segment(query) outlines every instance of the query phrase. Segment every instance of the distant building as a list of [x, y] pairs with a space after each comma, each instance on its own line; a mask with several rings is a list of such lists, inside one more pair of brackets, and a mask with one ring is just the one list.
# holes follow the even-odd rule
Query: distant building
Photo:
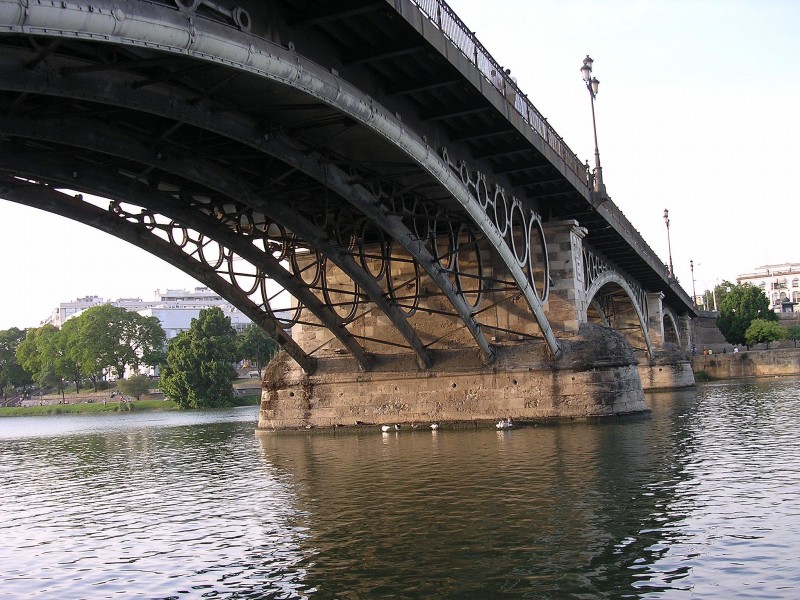
[[60, 304], [43, 323], [51, 324], [60, 329], [65, 321], [91, 307], [106, 304], [121, 307], [143, 315], [157, 317], [165, 331], [168, 339], [175, 337], [182, 331], [189, 329], [192, 319], [199, 315], [200, 310], [214, 306], [218, 306], [226, 316], [230, 317], [232, 325], [237, 331], [241, 331], [251, 324], [251, 320], [223, 298], [205, 286], [191, 290], [179, 290], [167, 289], [164, 293], [156, 289], [154, 301], [144, 301], [139, 298], [121, 298], [117, 300], [105, 300], [98, 296], [88, 296]]
[[784, 263], [773, 265], [765, 265], [757, 268], [755, 272], [738, 275], [736, 279], [738, 284], [749, 284], [762, 289], [769, 300], [771, 309], [777, 313], [785, 313], [794, 312], [794, 306], [800, 302], [800, 263]]
[[227, 302], [219, 305], [199, 306], [176, 302], [168, 304], [154, 306], [136, 311], [146, 317], [154, 316], [159, 320], [168, 340], [174, 338], [181, 332], [189, 329], [193, 318], [197, 318], [201, 310], [210, 306], [218, 306], [231, 321], [231, 325], [238, 333], [253, 323], [249, 318]]

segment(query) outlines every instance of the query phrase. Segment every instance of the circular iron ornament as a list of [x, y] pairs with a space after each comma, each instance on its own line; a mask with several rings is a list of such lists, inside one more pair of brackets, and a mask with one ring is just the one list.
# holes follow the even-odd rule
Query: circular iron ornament
[[414, 200], [412, 207], [412, 230], [419, 240], [425, 241], [429, 239], [431, 230], [431, 226], [430, 215], [427, 202], [419, 198]]
[[246, 212], [233, 217], [236, 219], [236, 232], [241, 235], [253, 235], [255, 228], [255, 223], [251, 212]]
[[223, 248], [219, 242], [201, 235], [198, 241], [198, 253], [203, 263], [207, 265], [214, 270], [219, 269], [225, 259], [225, 253]]
[[361, 242], [359, 245], [359, 257], [361, 265], [367, 273], [377, 280], [381, 278], [385, 273], [386, 267], [386, 244], [383, 232], [380, 228], [374, 227], [370, 221], [365, 221], [361, 227]]
[[469, 187], [470, 181], [470, 177], [468, 165], [465, 161], [461, 161], [459, 165], [459, 174], [463, 183]]
[[141, 223], [147, 230], [152, 232], [157, 226], [158, 224], [157, 220], [154, 214], [148, 211], [141, 214], [140, 219]]
[[[261, 270], [234, 253], [230, 253], [227, 258], [228, 268], [228, 272], [231, 282], [248, 296], [251, 296], [259, 288], [260, 282], [265, 277]], [[234, 263], [241, 265], [246, 265], [255, 270], [252, 273], [238, 272]], [[242, 284], [249, 281], [249, 287]]]
[[[308, 287], [315, 287], [319, 283], [321, 276], [321, 258], [320, 253], [316, 250], [309, 250], [304, 254], [297, 252], [298, 248], [294, 248], [290, 255], [290, 263], [292, 272]], [[301, 266], [297, 255], [303, 256], [302, 260], [308, 264]]]
[[505, 238], [508, 232], [508, 224], [509, 218], [507, 202], [503, 190], [499, 187], [495, 187], [493, 201], [494, 223], [498, 230], [500, 236]]
[[[176, 224], [173, 222], [167, 231], [170, 243], [183, 249], [189, 241], [189, 237], [187, 229]], [[179, 238], [176, 234], [176, 229], [179, 233]]]
[[264, 237], [262, 241], [265, 251], [271, 254], [279, 262], [287, 260], [289, 252], [289, 240], [285, 228], [281, 225], [274, 223], [266, 222], [263, 229]]
[[539, 217], [534, 214], [529, 223], [528, 228], [528, 272], [529, 280], [537, 296], [541, 303], [545, 303], [549, 296], [549, 282], [550, 278], [549, 267], [549, 261], [543, 227]]
[[333, 233], [333, 237], [338, 247], [351, 252], [356, 247], [357, 241], [357, 227], [355, 218], [352, 214], [343, 210], [335, 210], [332, 221]]
[[477, 199], [480, 205], [485, 212], [490, 202], [489, 192], [485, 177], [484, 176], [480, 176], [476, 184], [476, 193]]
[[513, 252], [517, 262], [523, 269], [527, 263], [528, 253], [528, 241], [529, 233], [522, 205], [514, 199], [509, 216], [509, 235]]
[[454, 238], [455, 234], [452, 223], [448, 220], [434, 220], [431, 229], [431, 248], [433, 256], [444, 271], [451, 271], [454, 263]]
[[262, 306], [265, 312], [287, 329], [293, 327], [298, 321], [304, 306], [293, 296], [284, 290], [280, 293], [286, 295], [292, 298], [288, 308], [273, 308], [270, 298], [271, 294], [267, 288], [267, 278], [262, 278], [260, 285], [260, 289], [262, 300]]
[[[455, 278], [458, 291], [467, 304], [473, 311], [477, 309], [481, 303], [483, 292], [483, 267], [480, 251], [475, 234], [466, 224], [462, 224], [455, 239], [456, 247]], [[470, 302], [470, 297], [474, 297], [474, 301]]]
[[237, 27], [242, 31], [246, 33], [250, 31], [252, 22], [249, 13], [244, 9], [240, 7], [235, 7], [232, 11], [232, 18]]
[[193, 12], [199, 7], [203, 0], [175, 0], [176, 6], [180, 9], [187, 12]]
[[[399, 309], [409, 318], [415, 314], [419, 305], [420, 274], [418, 262], [413, 260], [396, 241], [390, 240], [387, 245], [387, 258], [386, 280], [390, 298], [397, 304]], [[393, 280], [392, 271], [392, 265], [396, 261], [400, 266], [402, 284], [399, 289]], [[406, 265], [412, 265], [414, 272], [414, 277], [409, 277], [404, 274]], [[397, 258], [394, 257], [397, 250]], [[402, 259], [400, 253], [402, 251]]]
[[[358, 306], [358, 299], [359, 289], [356, 283], [352, 280], [331, 261], [323, 258], [322, 271], [323, 285], [322, 292], [324, 300], [329, 309], [335, 313], [344, 323], [349, 323], [355, 318]], [[345, 290], [343, 287], [348, 280], [352, 285], [352, 290]]]

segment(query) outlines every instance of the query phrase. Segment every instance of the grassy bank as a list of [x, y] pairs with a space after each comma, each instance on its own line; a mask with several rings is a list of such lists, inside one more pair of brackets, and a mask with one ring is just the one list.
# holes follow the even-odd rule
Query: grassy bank
[[[142, 411], [160, 411], [181, 410], [172, 400], [155, 399], [157, 400], [149, 400], [133, 401], [125, 403], [110, 402], [106, 404], [100, 403], [57, 404], [23, 407], [0, 407], [0, 417], [27, 416], [41, 416], [67, 414], [82, 414]], [[260, 401], [260, 395], [250, 395], [235, 398], [233, 406], [257, 406]]]

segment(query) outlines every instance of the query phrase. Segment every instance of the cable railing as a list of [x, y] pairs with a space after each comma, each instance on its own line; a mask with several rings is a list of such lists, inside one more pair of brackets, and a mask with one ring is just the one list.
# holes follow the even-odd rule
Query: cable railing
[[507, 74], [444, 0], [410, 0], [410, 2], [460, 50], [484, 76], [491, 83], [499, 90], [521, 115], [523, 119], [556, 153], [564, 162], [568, 169], [574, 173], [587, 187], [591, 187], [588, 168], [567, 145], [521, 90], [511, 76]]

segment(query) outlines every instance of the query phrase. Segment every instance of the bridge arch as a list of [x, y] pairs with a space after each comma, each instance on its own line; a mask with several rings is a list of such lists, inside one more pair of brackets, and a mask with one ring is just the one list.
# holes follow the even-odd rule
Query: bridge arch
[[[476, 229], [487, 239], [490, 251], [498, 255], [532, 312], [553, 355], [560, 354], [559, 345], [544, 314], [542, 303], [508, 242], [463, 182], [423, 139], [407, 129], [398, 118], [355, 87], [294, 51], [218, 22], [196, 17], [186, 19], [191, 7], [178, 10], [150, 4], [136, 15], [135, 11], [145, 4], [134, 4], [125, 12], [111, 10], [115, 4], [99, 0], [100, 8], [81, 12], [81, 31], [59, 28], [38, 28], [38, 19], [51, 23], [64, 19], [75, 8], [55, 5], [38, 7], [36, 14], [21, 12], [8, 31], [83, 41], [101, 39], [136, 55], [132, 62], [147, 60], [149, 55], [170, 54], [205, 64], [204, 68], [230, 71], [229, 80], [241, 72], [294, 89], [337, 110], [344, 120], [340, 125], [344, 132], [355, 121], [402, 152], [447, 191]], [[350, 184], [346, 173], [334, 165], [329, 152], [317, 152], [315, 141], [289, 135], [263, 115], [256, 119], [243, 113], [231, 115], [230, 108], [198, 93], [162, 83], [178, 77], [174, 75], [155, 81], [134, 72], [111, 79], [103, 75], [109, 69], [121, 70], [118, 64], [97, 65], [83, 57], [47, 57], [38, 50], [21, 63], [28, 65], [48, 60], [50, 69], [20, 69], [19, 57], [8, 56], [4, 88], [24, 94], [45, 94], [100, 103], [174, 119], [175, 123], [155, 145], [160, 146], [174, 129], [194, 127], [218, 134], [273, 156], [328, 187], [338, 186], [336, 192], [389, 234], [425, 269], [455, 310], [490, 363], [494, 354], [459, 289], [460, 283], [442, 274], [423, 243], [406, 225], [389, 215], [390, 207], [375, 201], [363, 186]], [[404, 336], [427, 366], [431, 360], [406, 326]], [[380, 298], [380, 292], [374, 289], [366, 292], [374, 302]], [[393, 323], [399, 328], [400, 318], [394, 314]], [[154, 27], [142, 27], [142, 22], [155, 23]], [[355, 278], [352, 264], [347, 274]]]
[[586, 291], [586, 300], [585, 305], [587, 309], [583, 319], [590, 322], [594, 321], [611, 328], [621, 331], [631, 343], [635, 350], [643, 350], [652, 358], [653, 352], [646, 315], [643, 311], [639, 296], [626, 279], [612, 270], [606, 270], [592, 279], [590, 286]]
[[663, 344], [671, 344], [681, 348], [682, 346], [678, 316], [671, 308], [664, 306], [662, 308], [663, 316], [661, 325], [663, 330]]

